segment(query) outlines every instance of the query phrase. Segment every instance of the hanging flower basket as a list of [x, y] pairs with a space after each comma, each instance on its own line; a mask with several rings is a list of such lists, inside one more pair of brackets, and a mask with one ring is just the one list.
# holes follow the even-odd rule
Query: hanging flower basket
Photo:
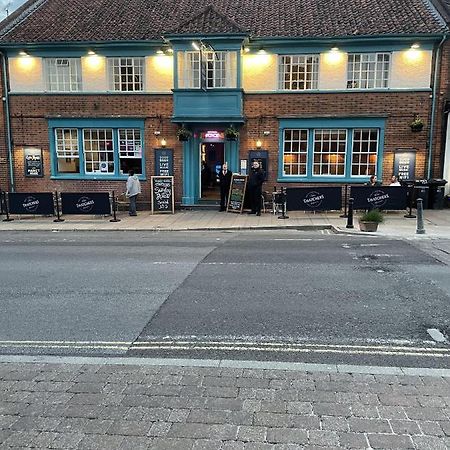
[[229, 127], [225, 130], [224, 135], [227, 141], [235, 141], [237, 140], [239, 136], [239, 133], [233, 126]]
[[177, 132], [177, 137], [179, 141], [188, 141], [192, 135], [192, 132], [185, 127], [183, 126], [179, 128]]
[[423, 130], [424, 124], [422, 120], [419, 116], [416, 115], [414, 119], [410, 124], [410, 127], [413, 132], [419, 132]]

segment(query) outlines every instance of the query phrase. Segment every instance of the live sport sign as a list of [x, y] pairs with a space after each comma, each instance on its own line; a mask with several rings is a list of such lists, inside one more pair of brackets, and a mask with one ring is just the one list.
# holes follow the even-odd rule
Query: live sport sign
[[340, 210], [342, 205], [342, 187], [295, 187], [295, 188], [286, 188], [287, 204], [287, 211], [293, 211], [297, 210], [304, 211], [323, 211]]
[[354, 209], [371, 209], [396, 210], [406, 209], [407, 205], [407, 194], [408, 190], [406, 187], [394, 186], [381, 187], [375, 186], [374, 187], [368, 186], [351, 186], [351, 196], [354, 200]]

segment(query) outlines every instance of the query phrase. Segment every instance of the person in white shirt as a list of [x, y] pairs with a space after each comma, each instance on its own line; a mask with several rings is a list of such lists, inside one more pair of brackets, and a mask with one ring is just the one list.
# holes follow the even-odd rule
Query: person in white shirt
[[141, 193], [141, 189], [140, 182], [138, 178], [135, 174], [133, 170], [130, 170], [126, 185], [126, 195], [129, 199], [129, 216], [137, 216], [136, 207], [137, 196]]
[[396, 176], [395, 175], [391, 177], [391, 181], [390, 186], [401, 186], [401, 185]]

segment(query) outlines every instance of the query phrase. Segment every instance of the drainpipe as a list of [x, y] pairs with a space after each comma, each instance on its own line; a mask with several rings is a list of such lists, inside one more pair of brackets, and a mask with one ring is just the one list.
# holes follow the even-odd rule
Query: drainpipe
[[0, 54], [2, 59], [3, 83], [3, 89], [4, 93], [3, 100], [5, 106], [6, 126], [6, 136], [8, 152], [9, 167], [10, 181], [10, 191], [15, 192], [14, 174], [13, 155], [12, 147], [11, 142], [11, 125], [9, 105], [9, 99], [7, 77], [7, 73], [6, 56], [2, 51]]
[[433, 141], [434, 133], [435, 120], [437, 89], [438, 71], [440, 68], [440, 63], [441, 49], [443, 44], [447, 38], [445, 34], [441, 40], [436, 51], [436, 55], [434, 63], [433, 85], [432, 102], [431, 114], [430, 127], [430, 131], [428, 145], [428, 157], [427, 174], [427, 178], [430, 179], [432, 174]]

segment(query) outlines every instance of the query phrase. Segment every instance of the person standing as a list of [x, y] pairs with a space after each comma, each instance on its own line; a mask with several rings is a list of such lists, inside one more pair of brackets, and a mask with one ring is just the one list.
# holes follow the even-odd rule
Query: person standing
[[261, 213], [262, 191], [262, 185], [265, 180], [265, 174], [261, 167], [259, 161], [253, 161], [252, 168], [249, 176], [248, 185], [249, 199], [250, 197], [251, 212], [248, 214], [255, 214], [260, 217]]
[[141, 189], [140, 182], [138, 178], [135, 174], [133, 170], [130, 170], [126, 185], [126, 195], [129, 199], [129, 216], [137, 216], [136, 207], [137, 196], [141, 193]]
[[228, 197], [231, 183], [232, 173], [229, 169], [228, 171], [227, 161], [222, 165], [222, 169], [219, 173], [220, 197], [220, 212], [225, 211], [228, 200]]

